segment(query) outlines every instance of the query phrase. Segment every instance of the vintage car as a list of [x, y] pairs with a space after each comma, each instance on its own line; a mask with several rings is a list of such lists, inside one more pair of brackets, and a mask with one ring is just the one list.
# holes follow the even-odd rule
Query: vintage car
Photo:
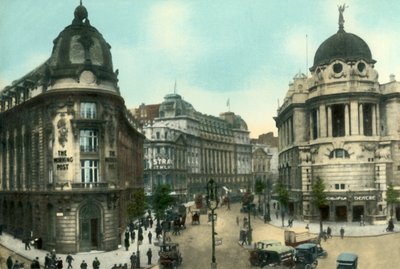
[[295, 256], [296, 268], [303, 269], [307, 269], [316, 268], [318, 264], [319, 250], [318, 251], [319, 248], [317, 244], [311, 243], [306, 243], [296, 246], [295, 251]]
[[263, 269], [272, 268], [294, 268], [295, 264], [294, 259], [294, 248], [288, 246], [280, 245], [272, 245], [263, 250], [260, 250], [259, 255], [259, 264], [260, 268], [265, 268]]
[[255, 266], [259, 266], [260, 262], [260, 253], [264, 250], [271, 246], [278, 246], [282, 245], [281, 242], [280, 242], [276, 240], [264, 240], [256, 242], [255, 247], [254, 249], [249, 250], [250, 257], [249, 258], [251, 265]]
[[337, 266], [336, 268], [339, 269], [357, 269], [358, 261], [358, 255], [354, 253], [347, 252], [343, 252], [339, 254], [336, 260]]
[[159, 259], [160, 268], [175, 268], [181, 264], [183, 259], [182, 258], [179, 248], [179, 243], [167, 242], [163, 244], [160, 244]]

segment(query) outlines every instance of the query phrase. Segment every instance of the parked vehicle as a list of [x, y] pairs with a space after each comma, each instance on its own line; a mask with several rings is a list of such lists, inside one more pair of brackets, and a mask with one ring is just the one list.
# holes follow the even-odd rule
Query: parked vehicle
[[294, 248], [288, 246], [280, 245], [272, 245], [263, 250], [260, 250], [259, 255], [259, 264], [260, 268], [265, 268], [263, 269], [272, 268], [294, 268], [295, 264], [294, 259]]
[[168, 242], [164, 244], [160, 244], [159, 259], [160, 268], [174, 268], [178, 266], [182, 263], [182, 257], [179, 248], [179, 244], [177, 243]]
[[259, 241], [255, 244], [255, 248], [250, 250], [249, 253], [250, 257], [249, 258], [251, 265], [255, 266], [259, 266], [260, 264], [260, 254], [261, 252], [269, 247], [274, 246], [278, 246], [282, 245], [281, 242], [280, 242], [276, 240], [261, 240], [263, 241]]
[[317, 244], [311, 243], [306, 243], [298, 245], [295, 249], [295, 254], [296, 268], [303, 269], [307, 269], [316, 268], [318, 264], [318, 262], [317, 258], [319, 257], [318, 246]]
[[339, 254], [336, 261], [337, 263], [337, 269], [357, 269], [358, 261], [358, 255], [354, 253], [346, 252], [342, 252], [344, 253]]
[[307, 231], [305, 231], [299, 232], [291, 229], [289, 230], [285, 230], [284, 233], [284, 237], [285, 245], [295, 247], [301, 244], [307, 243], [311, 243], [320, 244], [320, 238], [316, 235], [311, 234]]

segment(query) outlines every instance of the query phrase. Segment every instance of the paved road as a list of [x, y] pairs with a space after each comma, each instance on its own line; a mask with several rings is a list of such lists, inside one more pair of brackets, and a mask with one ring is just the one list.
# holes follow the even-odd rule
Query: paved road
[[[338, 254], [343, 251], [350, 251], [358, 253], [360, 258], [359, 269], [394, 268], [399, 268], [400, 260], [400, 234], [396, 225], [395, 233], [385, 233], [386, 224], [376, 226], [368, 225], [360, 227], [358, 223], [351, 224], [343, 223], [324, 223], [332, 228], [334, 237], [326, 242], [322, 242], [322, 246], [328, 251], [328, 258], [320, 260], [318, 268], [323, 269], [335, 268], [335, 260]], [[233, 204], [230, 211], [223, 207], [217, 210], [218, 218], [216, 226], [217, 237], [222, 238], [222, 245], [216, 247], [216, 258], [219, 269], [254, 268], [250, 266], [248, 259], [248, 251], [238, 244], [240, 227], [236, 223], [236, 217], [239, 216], [241, 226], [244, 215], [239, 212], [240, 204]], [[201, 214], [200, 225], [191, 225], [190, 215], [188, 215], [187, 228], [179, 236], [171, 236], [173, 241], [180, 242], [183, 259], [183, 263], [180, 269], [199, 269], [210, 268], [211, 258], [211, 224], [207, 222], [207, 217]], [[81, 253], [74, 255], [75, 259], [74, 268], [78, 268], [83, 258], [88, 262], [90, 268], [94, 257], [98, 257], [101, 263], [100, 269], [110, 269], [114, 263], [129, 263], [129, 257], [132, 251], [136, 251], [136, 245], [128, 251], [121, 248], [110, 252], [97, 252]], [[253, 240], [272, 239], [283, 241], [283, 229], [281, 225], [281, 221], [273, 216], [273, 220], [268, 224], [264, 224], [260, 218], [251, 217], [251, 222], [254, 229]], [[40, 257], [42, 264], [46, 252], [37, 250], [25, 251], [23, 245], [20, 240], [16, 240], [9, 236], [4, 234], [0, 237], [1, 243], [9, 247], [14, 251], [22, 254], [32, 260], [36, 256]], [[158, 250], [156, 246], [149, 246], [146, 239], [145, 244], [141, 246], [142, 254], [142, 267], [146, 261], [145, 250], [151, 247], [153, 251], [153, 268], [159, 268], [155, 265], [158, 259], [157, 254]], [[313, 222], [310, 226], [310, 232], [317, 233], [319, 229], [319, 224]], [[300, 229], [305, 228], [305, 223], [294, 221], [294, 227]], [[339, 229], [343, 226], [345, 230], [345, 239], [339, 239]], [[145, 240], [148, 234], [144, 233]], [[65, 255], [60, 256], [65, 260]]]

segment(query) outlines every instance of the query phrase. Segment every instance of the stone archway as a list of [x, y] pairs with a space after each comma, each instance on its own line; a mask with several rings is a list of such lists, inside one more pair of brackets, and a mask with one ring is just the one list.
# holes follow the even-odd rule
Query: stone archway
[[101, 220], [101, 209], [96, 205], [92, 203], [88, 203], [81, 207], [79, 214], [79, 251], [87, 251], [100, 249]]

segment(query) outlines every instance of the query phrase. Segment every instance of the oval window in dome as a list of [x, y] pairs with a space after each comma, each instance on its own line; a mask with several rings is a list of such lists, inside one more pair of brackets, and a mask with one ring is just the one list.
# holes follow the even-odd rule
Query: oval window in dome
[[360, 61], [357, 65], [357, 67], [358, 71], [362, 73], [365, 69], [366, 67], [365, 63], [361, 62]]
[[343, 67], [341, 63], [335, 63], [333, 66], [333, 71], [336, 73], [341, 73], [343, 69]]

